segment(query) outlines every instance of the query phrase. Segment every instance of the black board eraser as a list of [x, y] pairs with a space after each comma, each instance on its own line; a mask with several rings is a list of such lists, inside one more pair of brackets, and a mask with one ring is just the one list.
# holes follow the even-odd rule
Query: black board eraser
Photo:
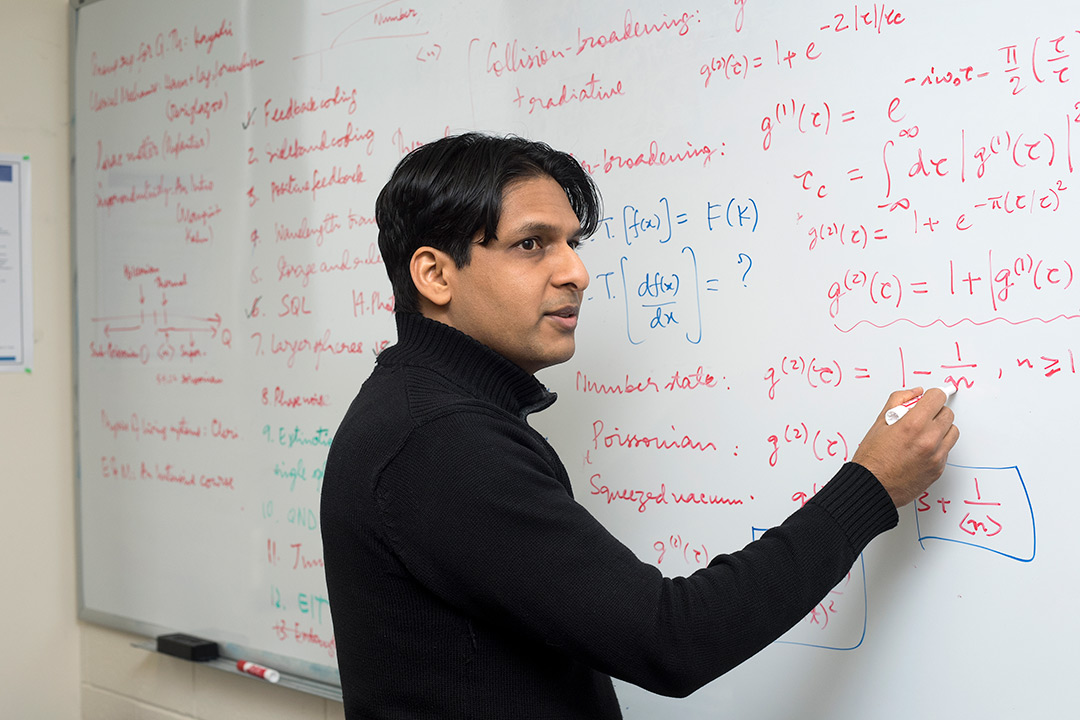
[[219, 655], [218, 646], [215, 642], [180, 633], [157, 636], [157, 651], [191, 661], [203, 661], [217, 659]]

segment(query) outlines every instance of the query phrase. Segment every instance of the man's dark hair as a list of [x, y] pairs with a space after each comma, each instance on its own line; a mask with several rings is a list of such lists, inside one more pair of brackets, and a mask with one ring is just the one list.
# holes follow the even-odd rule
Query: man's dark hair
[[459, 268], [469, 265], [473, 240], [480, 234], [480, 245], [493, 240], [501, 213], [504, 190], [513, 182], [550, 175], [565, 190], [571, 207], [580, 221], [584, 238], [595, 232], [601, 219], [601, 198], [589, 175], [574, 158], [543, 143], [512, 136], [502, 137], [470, 133], [443, 138], [416, 149], [401, 160], [377, 198], [375, 216], [379, 231], [379, 246], [395, 296], [395, 311], [400, 312], [419, 312], [419, 298], [410, 273], [411, 257], [419, 247], [430, 246], [447, 253]]

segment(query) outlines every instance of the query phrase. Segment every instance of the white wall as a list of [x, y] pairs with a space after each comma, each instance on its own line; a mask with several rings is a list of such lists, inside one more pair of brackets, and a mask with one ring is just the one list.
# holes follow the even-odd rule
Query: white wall
[[197, 718], [201, 720], [303, 720], [343, 718], [341, 704], [141, 650], [130, 645], [141, 638], [77, 621], [77, 580], [75, 520], [70, 223], [68, 0], [0, 0], [0, 152], [31, 155], [35, 354], [32, 374], [0, 375], [0, 579], [0, 621], [3, 625], [0, 659], [0, 713], [4, 718], [113, 720]]

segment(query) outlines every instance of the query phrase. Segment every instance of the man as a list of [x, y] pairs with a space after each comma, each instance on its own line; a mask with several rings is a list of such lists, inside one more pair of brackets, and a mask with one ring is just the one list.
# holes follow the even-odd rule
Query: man
[[[376, 202], [380, 246], [395, 293], [399, 343], [384, 351], [343, 420], [329, 453], [322, 498], [322, 522], [327, 579], [347, 718], [620, 718], [612, 675], [666, 695], [687, 695], [763, 648], [801, 619], [843, 578], [868, 541], [898, 522], [897, 508], [911, 501], [939, 476], [958, 433], [942, 392], [930, 391], [902, 421], [887, 427], [880, 414], [854, 456], [818, 494], [785, 522], [739, 552], [719, 557], [688, 578], [669, 579], [636, 557], [574, 501], [567, 472], [551, 447], [525, 420], [555, 400], [532, 373], [571, 358], [582, 293], [590, 280], [575, 247], [598, 226], [601, 202], [591, 179], [570, 156], [522, 139], [468, 134], [443, 139], [417, 149], [400, 163]], [[918, 394], [915, 390], [891, 394], [889, 408]]]

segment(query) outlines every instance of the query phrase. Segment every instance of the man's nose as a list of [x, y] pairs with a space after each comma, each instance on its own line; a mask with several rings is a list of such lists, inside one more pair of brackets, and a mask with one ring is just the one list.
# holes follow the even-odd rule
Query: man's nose
[[590, 280], [588, 272], [578, 252], [568, 244], [562, 246], [558, 259], [559, 266], [553, 279], [557, 286], [570, 285], [580, 292], [588, 287]]

